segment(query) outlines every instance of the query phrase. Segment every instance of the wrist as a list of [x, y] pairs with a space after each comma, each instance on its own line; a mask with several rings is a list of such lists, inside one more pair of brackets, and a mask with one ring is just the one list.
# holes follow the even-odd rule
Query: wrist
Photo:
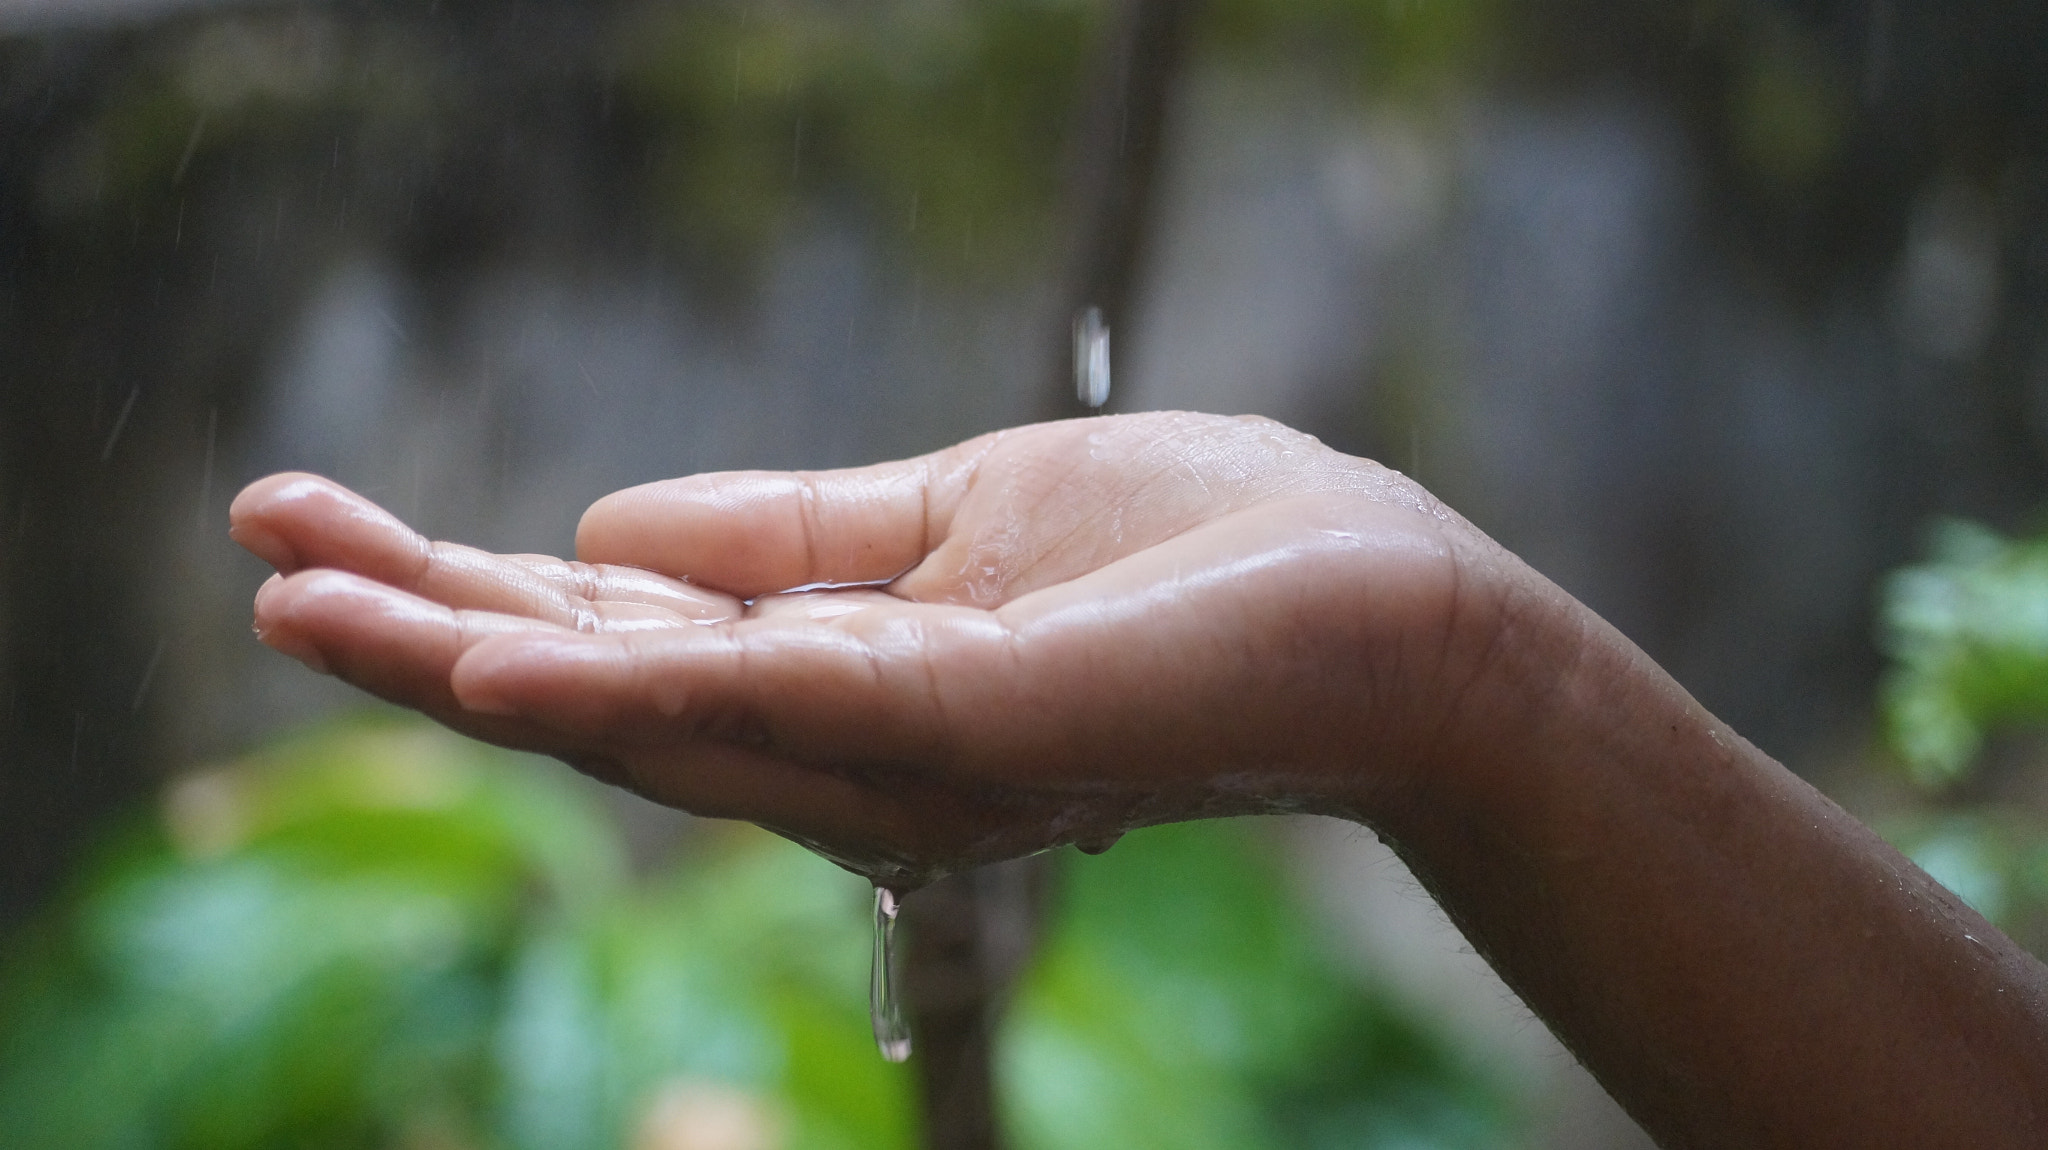
[[1670, 677], [1602, 618], [1509, 554], [1487, 542], [1477, 555], [1461, 556], [1460, 604], [1446, 637], [1431, 731], [1394, 783], [1373, 792], [1363, 818], [1397, 841], [1419, 840], [1448, 827], [1462, 841], [1491, 828], [1521, 838], [1508, 824], [1553, 823], [1568, 817], [1573, 789], [1591, 782], [1570, 777], [1592, 764], [1634, 758], [1621, 745], [1680, 734], [1696, 734], [1699, 723], [1712, 721]]

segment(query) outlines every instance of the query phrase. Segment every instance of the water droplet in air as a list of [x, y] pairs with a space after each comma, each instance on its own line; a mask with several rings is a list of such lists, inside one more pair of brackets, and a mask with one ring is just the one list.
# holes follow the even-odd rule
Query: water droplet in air
[[1109, 398], [1111, 383], [1109, 342], [1110, 332], [1100, 308], [1091, 306], [1081, 310], [1074, 323], [1074, 369], [1077, 398], [1091, 408], [1100, 408]]
[[894, 937], [900, 902], [897, 892], [879, 884], [875, 890], [873, 964], [871, 970], [870, 997], [871, 1021], [876, 1043], [883, 1057], [890, 1062], [904, 1062], [911, 1054], [911, 1036], [902, 1016], [894, 969]]

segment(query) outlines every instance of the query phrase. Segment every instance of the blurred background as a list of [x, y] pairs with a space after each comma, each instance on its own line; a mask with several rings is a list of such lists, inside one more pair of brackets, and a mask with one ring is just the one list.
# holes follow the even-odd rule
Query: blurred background
[[[864, 885], [759, 833], [702, 824], [408, 723], [257, 645], [245, 629], [262, 566], [227, 543], [224, 510], [242, 483], [286, 467], [330, 474], [437, 535], [497, 550], [567, 552], [581, 507], [615, 487], [704, 469], [844, 466], [929, 450], [997, 426], [1073, 413], [1068, 327], [1079, 305], [1103, 306], [1115, 337], [1111, 408], [1261, 412], [1412, 474], [1620, 627], [1724, 719], [1869, 820], [2037, 952], [2048, 939], [2048, 645], [2048, 323], [2048, 8], [2015, 0], [975, 0], [0, 0], [0, 1141], [26, 1147], [602, 1147], [702, 1150], [918, 1145], [929, 1122], [912, 1079], [876, 1059], [864, 1031]], [[1638, 1147], [1647, 1144], [1363, 830], [1276, 820], [1146, 832], [1098, 859], [1057, 858], [1042, 936], [998, 1033], [997, 1110], [1016, 1147]]]

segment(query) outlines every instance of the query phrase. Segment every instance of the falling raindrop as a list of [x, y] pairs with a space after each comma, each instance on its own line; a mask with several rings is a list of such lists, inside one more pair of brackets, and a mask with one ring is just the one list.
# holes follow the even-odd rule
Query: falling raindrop
[[171, 183], [174, 187], [181, 184], [200, 145], [207, 123], [207, 117], [203, 112], [197, 118], [188, 136], [186, 143], [172, 175]]
[[100, 454], [99, 459], [102, 464], [108, 462], [123, 431], [139, 396], [139, 386], [133, 389], [121, 408]]
[[1111, 385], [1109, 341], [1110, 333], [1100, 308], [1091, 306], [1081, 310], [1074, 323], [1074, 371], [1077, 398], [1091, 408], [1100, 408], [1108, 401]]
[[139, 713], [147, 697], [148, 691], [157, 670], [165, 648], [165, 639], [159, 638], [145, 666], [133, 697], [130, 710], [131, 714]]

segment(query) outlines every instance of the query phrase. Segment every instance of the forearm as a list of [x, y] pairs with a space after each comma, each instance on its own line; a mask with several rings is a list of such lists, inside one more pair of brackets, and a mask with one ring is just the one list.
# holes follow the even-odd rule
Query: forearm
[[1525, 722], [1463, 724], [1404, 806], [1376, 820], [1481, 952], [1648, 1129], [1668, 1146], [2038, 1146], [2048, 1134], [2048, 970], [1838, 807], [1723, 726], [1619, 635], [1577, 607], [1557, 623], [1574, 634], [1510, 647], [1463, 714], [1531, 715]]

